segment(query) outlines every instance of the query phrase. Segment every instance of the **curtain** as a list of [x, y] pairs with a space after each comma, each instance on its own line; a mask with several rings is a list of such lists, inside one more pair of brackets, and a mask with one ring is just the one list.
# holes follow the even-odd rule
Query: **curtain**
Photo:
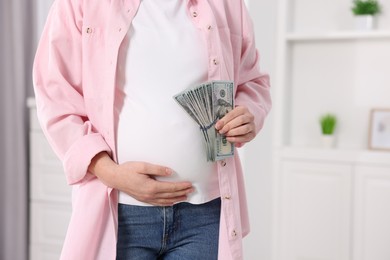
[[33, 6], [33, 0], [0, 0], [0, 118], [0, 243], [0, 260], [23, 260], [28, 258], [28, 149], [28, 126], [27, 119], [26, 98], [32, 87], [31, 72], [33, 52]]

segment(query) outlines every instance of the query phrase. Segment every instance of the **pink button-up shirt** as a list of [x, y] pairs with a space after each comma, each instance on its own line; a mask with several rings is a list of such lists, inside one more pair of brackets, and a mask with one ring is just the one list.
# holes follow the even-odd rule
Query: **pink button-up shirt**
[[[63, 163], [68, 184], [73, 185], [73, 210], [61, 256], [65, 260], [114, 260], [116, 256], [117, 218], [117, 192], [114, 192], [87, 171], [91, 160], [98, 152], [107, 151], [116, 160], [115, 126], [118, 120], [114, 116], [114, 96], [116, 84], [116, 72], [119, 48], [137, 11], [141, 0], [105, 0], [95, 1], [73, 0], [56, 0], [51, 9], [37, 52], [34, 65], [34, 83], [39, 119], [47, 139]], [[186, 0], [188, 4], [188, 14], [205, 40], [209, 55], [208, 80], [231, 80], [235, 82], [235, 104], [245, 106], [254, 114], [257, 133], [261, 129], [265, 118], [271, 106], [268, 75], [260, 73], [258, 66], [259, 56], [255, 47], [252, 23], [242, 0]], [[222, 201], [219, 244], [219, 260], [242, 260], [242, 239], [249, 231], [249, 226], [243, 176], [237, 152], [235, 157], [218, 163], [219, 183]]]

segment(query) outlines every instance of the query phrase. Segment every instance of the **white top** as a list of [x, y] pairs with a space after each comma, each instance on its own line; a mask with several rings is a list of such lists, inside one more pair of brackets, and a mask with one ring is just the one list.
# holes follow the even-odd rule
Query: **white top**
[[[186, 7], [187, 1], [181, 0], [143, 0], [120, 50], [118, 68], [118, 84], [115, 103], [117, 116], [119, 115], [117, 141], [118, 163], [129, 161], [142, 161], [169, 167], [175, 171], [171, 177], [163, 177], [157, 178], [164, 181], [174, 181], [183, 180], [192, 182], [196, 191], [188, 197], [188, 202], [196, 204], [203, 203], [219, 197], [219, 189], [216, 163], [207, 162], [202, 134], [198, 126], [174, 100], [173, 96], [186, 88], [206, 81], [208, 74], [208, 64], [206, 44], [190, 19]], [[150, 205], [139, 201], [120, 191], [119, 196], [119, 203], [135, 205]]]

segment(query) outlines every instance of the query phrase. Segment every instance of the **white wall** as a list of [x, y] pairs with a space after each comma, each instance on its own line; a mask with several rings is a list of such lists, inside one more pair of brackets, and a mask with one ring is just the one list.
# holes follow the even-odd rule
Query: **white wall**
[[[251, 223], [251, 233], [244, 240], [244, 251], [245, 259], [256, 260], [268, 260], [272, 259], [272, 237], [273, 203], [272, 148], [272, 110], [263, 129], [254, 141], [246, 145], [243, 152], [244, 156], [244, 162], [245, 176]], [[254, 23], [256, 36], [257, 45], [261, 56], [261, 69], [269, 73], [271, 77], [271, 89], [275, 66], [275, 58], [277, 7], [277, 1], [257, 0], [248, 0], [247, 3]]]

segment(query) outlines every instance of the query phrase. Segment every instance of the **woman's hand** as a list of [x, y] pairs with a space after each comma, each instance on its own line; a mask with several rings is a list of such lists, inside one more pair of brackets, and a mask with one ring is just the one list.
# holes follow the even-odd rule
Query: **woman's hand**
[[249, 111], [246, 107], [241, 106], [237, 106], [216, 123], [215, 127], [219, 132], [227, 137], [227, 141], [234, 143], [236, 147], [242, 147], [244, 143], [251, 141], [256, 136], [254, 120], [254, 116]]
[[189, 193], [193, 192], [193, 188], [191, 182], [167, 182], [155, 180], [155, 176], [169, 176], [172, 172], [172, 170], [166, 167], [142, 162], [128, 162], [118, 165], [109, 157], [107, 153], [103, 152], [94, 157], [89, 167], [89, 171], [94, 174], [107, 186], [119, 190], [128, 194], [139, 201], [158, 206], [170, 206], [177, 202], [184, 201], [186, 200]]

